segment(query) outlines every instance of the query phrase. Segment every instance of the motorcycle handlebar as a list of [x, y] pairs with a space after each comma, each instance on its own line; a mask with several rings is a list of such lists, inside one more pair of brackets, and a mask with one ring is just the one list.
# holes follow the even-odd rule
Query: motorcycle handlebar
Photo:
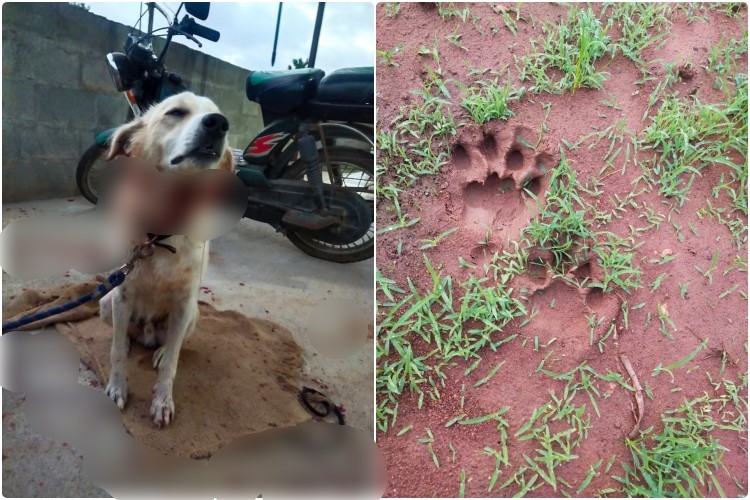
[[199, 25], [195, 23], [191, 30], [194, 35], [198, 36], [213, 42], [217, 42], [220, 38], [220, 34], [218, 31]]
[[[201, 37], [214, 42], [218, 41], [220, 37], [220, 33], [212, 29], [202, 26], [195, 22], [191, 17], [186, 15], [180, 22], [175, 21], [172, 25], [168, 27], [168, 35], [166, 43], [163, 50], [156, 63], [157, 67], [162, 65], [173, 35], [176, 34], [182, 35], [194, 42], [200, 47], [203, 45], [192, 35]], [[152, 33], [143, 38], [153, 37], [153, 31]]]
[[211, 41], [216, 42], [220, 39], [220, 33], [217, 31], [201, 25], [197, 23], [194, 19], [186, 17], [181, 24], [183, 24], [180, 29], [185, 32]]

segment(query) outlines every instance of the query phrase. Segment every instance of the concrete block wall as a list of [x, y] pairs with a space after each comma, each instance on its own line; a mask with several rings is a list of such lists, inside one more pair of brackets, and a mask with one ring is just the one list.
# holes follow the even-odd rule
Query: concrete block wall
[[[75, 172], [80, 157], [93, 143], [97, 132], [122, 124], [125, 120], [128, 107], [124, 95], [116, 91], [107, 70], [106, 53], [121, 50], [130, 28], [66, 3], [13, 3], [2, 4], [2, 160], [3, 202], [11, 202], [77, 195]], [[245, 97], [244, 86], [248, 71], [182, 45], [179, 38], [170, 48], [166, 61], [167, 70], [181, 74], [190, 89], [213, 99], [227, 116], [231, 124], [229, 142], [232, 147], [244, 148], [262, 127], [260, 108]], [[155, 43], [156, 51], [162, 44]]]

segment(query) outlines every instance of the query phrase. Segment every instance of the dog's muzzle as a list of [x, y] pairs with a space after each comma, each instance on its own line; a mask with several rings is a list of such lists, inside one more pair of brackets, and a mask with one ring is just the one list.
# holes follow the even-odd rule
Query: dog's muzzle
[[223, 115], [219, 113], [212, 113], [204, 116], [201, 120], [201, 124], [199, 132], [194, 142], [196, 146], [185, 154], [177, 156], [170, 161], [172, 165], [179, 164], [187, 158], [191, 158], [208, 161], [213, 161], [219, 158], [223, 151], [229, 126], [227, 118]]
[[228, 121], [224, 115], [217, 113], [212, 113], [204, 116], [201, 123], [203, 128], [207, 134], [216, 138], [222, 138], [227, 134], [229, 127]]

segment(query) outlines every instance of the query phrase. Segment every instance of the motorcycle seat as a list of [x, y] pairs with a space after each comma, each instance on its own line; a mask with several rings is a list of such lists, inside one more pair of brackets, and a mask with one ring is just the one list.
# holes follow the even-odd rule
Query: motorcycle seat
[[361, 67], [359, 68], [346, 68], [335, 71], [322, 79], [318, 86], [316, 94], [301, 107], [300, 114], [304, 117], [321, 120], [329, 120], [368, 123], [374, 122], [374, 67]]
[[337, 70], [324, 77], [318, 85], [316, 93], [312, 100], [323, 103], [346, 103], [360, 105], [374, 105], [374, 67], [359, 67], [357, 68], [346, 68]]
[[317, 88], [325, 74], [323, 70], [314, 68], [304, 68], [284, 71], [251, 71], [246, 80], [246, 94], [249, 100], [257, 103], [263, 108], [282, 114], [287, 113], [297, 108], [314, 96]]

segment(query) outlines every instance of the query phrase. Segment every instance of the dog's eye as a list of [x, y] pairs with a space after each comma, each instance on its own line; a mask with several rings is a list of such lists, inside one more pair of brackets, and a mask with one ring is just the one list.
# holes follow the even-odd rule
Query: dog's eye
[[186, 110], [182, 108], [174, 108], [165, 113], [169, 116], [179, 117], [183, 117], [187, 114], [187, 110]]

